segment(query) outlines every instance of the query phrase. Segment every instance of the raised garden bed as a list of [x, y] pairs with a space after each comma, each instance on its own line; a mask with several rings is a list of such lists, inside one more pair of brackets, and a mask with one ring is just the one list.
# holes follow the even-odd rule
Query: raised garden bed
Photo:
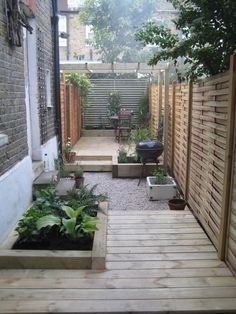
[[[115, 178], [139, 178], [142, 171], [142, 163], [133, 162], [131, 163], [118, 163], [118, 158], [117, 156], [113, 156], [112, 161], [112, 177]], [[147, 163], [145, 166], [143, 176], [144, 177], [152, 175], [153, 171], [159, 167], [161, 166], [162, 168], [162, 163], [159, 163], [157, 167], [157, 163]]]
[[98, 230], [95, 231], [93, 239], [92, 249], [82, 250], [75, 250], [72, 248], [69, 250], [54, 250], [12, 249], [13, 245], [17, 241], [18, 237], [14, 230], [12, 233], [4, 244], [0, 249], [0, 268], [9, 269], [35, 269], [39, 268], [44, 269], [105, 269], [106, 242], [107, 216], [108, 202], [103, 202], [99, 204], [100, 209], [96, 215], [99, 219]]

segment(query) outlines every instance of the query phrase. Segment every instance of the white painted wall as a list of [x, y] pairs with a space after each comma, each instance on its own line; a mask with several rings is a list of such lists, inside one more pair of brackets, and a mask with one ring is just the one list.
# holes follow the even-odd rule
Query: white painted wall
[[41, 149], [40, 134], [40, 125], [38, 109], [38, 92], [37, 69], [37, 52], [36, 23], [35, 19], [30, 19], [30, 24], [34, 30], [32, 34], [27, 33], [27, 60], [26, 64], [28, 69], [28, 77], [29, 81], [27, 85], [29, 90], [30, 116], [31, 131], [29, 131], [31, 134], [32, 159], [36, 161], [41, 159], [42, 153]]
[[49, 170], [54, 170], [55, 168], [55, 159], [58, 159], [58, 150], [57, 141], [57, 137], [55, 136], [46, 143], [41, 147], [42, 153], [42, 160], [44, 160], [44, 156], [46, 153], [48, 158], [49, 164]]
[[32, 196], [32, 182], [33, 178], [32, 173], [32, 165], [31, 158], [27, 156], [9, 171], [0, 177], [0, 244], [4, 241], [10, 232], [17, 221], [29, 206], [31, 202]]

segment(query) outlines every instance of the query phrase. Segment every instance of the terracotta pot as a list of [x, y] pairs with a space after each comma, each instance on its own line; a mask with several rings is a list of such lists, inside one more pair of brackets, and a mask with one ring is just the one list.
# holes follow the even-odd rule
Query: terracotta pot
[[77, 177], [75, 178], [76, 188], [80, 188], [81, 186], [82, 184], [83, 186], [84, 181], [84, 177]]
[[184, 199], [172, 199], [168, 201], [168, 203], [170, 210], [184, 210], [185, 207], [187, 203], [186, 202]]
[[76, 152], [65, 152], [65, 158], [68, 163], [74, 163], [76, 159]]

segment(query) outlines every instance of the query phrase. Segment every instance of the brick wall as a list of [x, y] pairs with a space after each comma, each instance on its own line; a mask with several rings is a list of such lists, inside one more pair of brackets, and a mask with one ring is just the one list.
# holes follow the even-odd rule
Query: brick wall
[[[41, 142], [44, 143], [55, 135], [55, 112], [54, 89], [54, 83], [53, 76], [54, 68], [53, 59], [54, 55], [53, 50], [53, 34], [51, 28], [51, 20], [52, 12], [51, 1], [45, 0], [40, 0], [42, 1], [36, 0], [36, 10], [37, 36], [43, 36], [44, 46], [44, 60], [43, 65], [45, 70], [43, 71], [50, 70], [51, 76], [51, 93], [52, 101], [51, 99], [52, 107], [47, 109], [46, 113], [42, 115], [41, 119], [43, 120], [46, 119], [45, 138], [41, 139]], [[40, 47], [40, 43], [38, 43], [38, 50]], [[38, 62], [38, 66], [40, 66], [39, 61]], [[42, 129], [41, 131], [41, 136], [42, 138]], [[40, 90], [39, 93], [40, 96]], [[40, 98], [39, 101], [40, 103]]]
[[[86, 40], [86, 26], [81, 24], [79, 19], [79, 15], [78, 12], [71, 12], [67, 14], [68, 25], [68, 29], [67, 31], [69, 35], [69, 37], [67, 41], [68, 45], [68, 51], [69, 59], [74, 59], [74, 53], [77, 53], [79, 55], [84, 55], [85, 60], [90, 60], [91, 58], [91, 54], [90, 50], [92, 49], [92, 58], [96, 60], [97, 60], [99, 56], [95, 52], [93, 48], [87, 45]], [[67, 58], [67, 47], [60, 47], [60, 59], [62, 60], [66, 60]]]
[[7, 39], [5, 10], [3, 3], [5, 2], [1, 0], [0, 5], [0, 133], [8, 134], [9, 144], [0, 147], [0, 174], [4, 173], [27, 155], [28, 151], [27, 140], [26, 117], [25, 95], [24, 72], [24, 62], [23, 47], [15, 47], [11, 48]]

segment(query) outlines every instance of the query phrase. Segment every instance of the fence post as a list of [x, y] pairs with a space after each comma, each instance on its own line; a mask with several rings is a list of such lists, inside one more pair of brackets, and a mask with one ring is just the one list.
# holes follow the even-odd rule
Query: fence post
[[232, 179], [234, 147], [235, 132], [236, 96], [236, 55], [232, 55], [230, 60], [229, 83], [229, 92], [228, 115], [227, 130], [228, 130], [226, 147], [225, 158], [224, 179], [223, 184], [222, 207], [222, 213], [220, 229], [219, 242], [219, 246], [218, 255], [221, 260], [225, 259], [226, 244], [226, 240], [228, 228], [229, 211], [230, 204], [232, 183]]
[[165, 88], [164, 107], [164, 135], [164, 163], [163, 168], [164, 166], [164, 172], [167, 173], [168, 155], [168, 127], [169, 113], [168, 115], [169, 109], [169, 69], [169, 65], [168, 68], [165, 69], [165, 75], [164, 80]]
[[193, 82], [191, 81], [189, 82], [188, 93], [188, 122], [187, 141], [187, 157], [186, 168], [185, 187], [184, 196], [186, 201], [188, 200], [189, 192], [189, 183], [190, 167], [190, 163], [191, 147], [191, 143], [192, 125], [192, 121], [193, 95]]
[[174, 159], [175, 141], [175, 112], [176, 94], [176, 82], [175, 80], [172, 84], [172, 120], [171, 131], [172, 129], [171, 138], [171, 155], [170, 166], [171, 174], [173, 177], [174, 173]]
[[158, 130], [160, 126], [160, 123], [162, 115], [162, 89], [163, 79], [163, 75], [161, 71], [159, 71], [158, 74], [158, 114], [157, 118], [158, 122], [157, 129]]

